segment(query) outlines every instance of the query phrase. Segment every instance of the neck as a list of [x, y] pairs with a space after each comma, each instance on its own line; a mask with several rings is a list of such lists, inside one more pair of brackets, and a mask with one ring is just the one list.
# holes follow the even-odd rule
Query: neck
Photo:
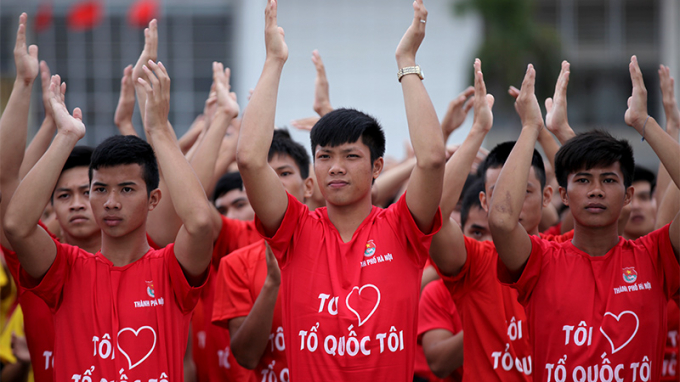
[[363, 199], [359, 202], [350, 205], [338, 206], [327, 203], [327, 211], [329, 219], [338, 231], [342, 239], [345, 243], [351, 240], [354, 233], [364, 220], [370, 213], [372, 209], [370, 194], [368, 198]]
[[63, 235], [64, 243], [75, 246], [88, 252], [89, 253], [93, 254], [97, 253], [100, 249], [102, 244], [102, 235], [98, 232], [90, 237], [78, 238], [74, 237], [70, 235], [64, 231]]
[[104, 256], [112, 262], [114, 266], [125, 266], [141, 258], [150, 248], [147, 239], [145, 225], [141, 225], [139, 228], [121, 237], [111, 237], [102, 232], [102, 240], [101, 251]]
[[617, 224], [615, 224], [603, 227], [586, 227], [581, 225], [576, 221], [574, 221], [574, 235], [571, 243], [580, 250], [592, 256], [603, 256], [619, 243], [618, 229]]

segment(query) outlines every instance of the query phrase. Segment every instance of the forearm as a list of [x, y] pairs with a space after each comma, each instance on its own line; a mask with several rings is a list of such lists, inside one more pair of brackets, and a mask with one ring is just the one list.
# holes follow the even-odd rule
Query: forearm
[[20, 178], [23, 178], [37, 162], [40, 158], [47, 150], [56, 131], [56, 125], [52, 117], [46, 116], [40, 128], [26, 150], [20, 169]]
[[266, 349], [269, 340], [270, 332], [267, 328], [271, 328], [273, 320], [274, 310], [278, 294], [279, 286], [271, 283], [267, 279], [250, 312], [237, 330], [232, 331], [230, 325], [231, 343], [232, 352], [239, 364], [249, 369], [254, 369], [259, 363]]
[[210, 126], [197, 149], [190, 162], [201, 184], [208, 194], [212, 182], [216, 163], [223, 138], [232, 119], [232, 116], [228, 115], [222, 111], [218, 111], [213, 119]]
[[446, 378], [455, 370], [462, 366], [463, 362], [463, 333], [462, 331], [444, 340], [442, 340], [431, 345], [425, 351], [428, 364], [435, 375], [440, 378]]
[[[555, 156], [560, 147], [547, 129], [541, 129], [538, 136], [538, 141], [541, 146], [550, 165], [554, 170], [554, 162]], [[564, 142], [560, 141], [562, 144]]]
[[669, 184], [666, 191], [663, 194], [663, 198], [659, 199], [658, 210], [656, 218], [655, 229], [660, 228], [667, 224], [671, 223], [680, 209], [680, 189], [673, 184]]
[[678, 142], [668, 138], [668, 136], [658, 124], [654, 118], [650, 116], [644, 126], [642, 131], [643, 137], [649, 144], [659, 158], [669, 175], [670, 179], [674, 182], [677, 187], [680, 187], [680, 161], [677, 159], [680, 158], [680, 145]]
[[237, 137], [234, 138], [230, 137], [225, 137], [222, 142], [216, 163], [212, 181], [211, 182], [209, 188], [205, 190], [208, 194], [212, 194], [216, 185], [218, 180], [225, 174], [228, 172], [230, 166], [235, 162], [236, 146], [234, 143], [237, 139]]
[[[668, 186], [671, 182], [670, 176], [667, 171], [663, 165], [663, 163], [659, 163], [657, 175], [656, 189], [655, 194], [658, 203], [664, 198], [665, 191], [669, 190]], [[666, 125], [666, 132], [675, 142], [679, 142], [679, 135], [680, 127], [676, 125], [669, 120]]]
[[17, 78], [14, 85], [6, 106], [0, 118], [0, 158], [2, 165], [2, 172], [0, 172], [0, 181], [19, 177], [21, 165], [24, 157], [24, 150], [26, 146], [28, 115], [33, 81], [27, 83]]
[[201, 133], [204, 129], [204, 124], [205, 122], [203, 117], [198, 117], [194, 122], [189, 129], [179, 140], [179, 145], [182, 152], [186, 154], [189, 150], [195, 144]]
[[460, 198], [462, 190], [473, 162], [486, 136], [487, 133], [473, 125], [472, 129], [461, 146], [456, 151], [446, 164], [442, 194], [440, 205], [443, 216], [448, 217], [452, 213]]
[[117, 126], [119, 131], [121, 135], [129, 135], [138, 136], [138, 135], [132, 123], [132, 121], [127, 121], [126, 119], [126, 121], [118, 123]]
[[416, 163], [416, 158], [410, 158], [391, 169], [381, 174], [376, 180], [372, 188], [373, 190], [373, 195], [372, 200], [373, 204], [379, 206], [383, 205], [396, 194], [408, 179]]

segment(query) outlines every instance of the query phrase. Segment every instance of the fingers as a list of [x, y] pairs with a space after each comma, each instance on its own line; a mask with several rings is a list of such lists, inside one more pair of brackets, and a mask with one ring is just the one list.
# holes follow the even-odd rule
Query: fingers
[[545, 103], [546, 112], [549, 113], [552, 111], [553, 104], [553, 100], [551, 97], [547, 97], [549, 98], [546, 98]]
[[312, 53], [312, 60], [315, 66], [318, 75], [322, 75], [325, 76], [325, 67], [318, 50], [314, 49]]
[[424, 5], [422, 0], [416, 0], [413, 2], [414, 14], [413, 26], [424, 32], [425, 29], [427, 18], [428, 13]]
[[524, 94], [535, 94], [535, 77], [536, 73], [534, 68], [532, 64], [529, 64], [524, 78], [522, 84], [520, 91], [520, 96]]
[[635, 89], [646, 90], [645, 87], [641, 71], [638, 62], [637, 58], [634, 54], [631, 58], [631, 61], [629, 65], [629, 69], [634, 90]]
[[25, 12], [20, 15], [19, 22], [19, 26], [17, 32], [16, 40], [15, 49], [25, 49], [26, 43], [26, 29], [27, 15]]
[[556, 86], [554, 98], [561, 97], [566, 97], [566, 93], [569, 80], [570, 70], [570, 65], [566, 60], [563, 61], [557, 84]]
[[481, 70], [481, 61], [477, 58], [474, 63], [475, 75], [475, 97], [481, 97], [486, 94], [486, 87], [483, 78], [483, 74]]
[[149, 59], [156, 60], [157, 56], [158, 38], [157, 19], [152, 19], [149, 24], [149, 27], [145, 31], [145, 42], [144, 51], [148, 54]]
[[40, 64], [41, 80], [43, 92], [45, 92], [49, 87], [51, 74], [48, 66], [44, 60], [40, 62]]
[[474, 103], [475, 97], [472, 97], [468, 99], [463, 106], [463, 111], [466, 115], [468, 113], [470, 109], [474, 106]]
[[490, 94], [486, 94], [486, 97], [487, 103], [490, 109], [492, 108], [495, 102], [495, 98]]
[[513, 86], [510, 86], [508, 90], [509, 95], [516, 99], [519, 95], [520, 94], [520, 90]]
[[276, 25], [277, 25], [277, 1], [275, 0], [269, 0], [269, 3], [265, 10], [265, 28], [268, 29]]

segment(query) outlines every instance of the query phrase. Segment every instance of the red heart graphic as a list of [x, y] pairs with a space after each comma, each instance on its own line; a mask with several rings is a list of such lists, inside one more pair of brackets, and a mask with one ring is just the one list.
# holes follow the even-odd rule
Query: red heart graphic
[[612, 313], [608, 312], [605, 313], [600, 330], [601, 332], [610, 343], [612, 350], [612, 354], [616, 353], [630, 343], [637, 333], [639, 326], [639, 320], [636, 314], [631, 311], [623, 311], [618, 316]]
[[140, 364], [148, 358], [155, 348], [157, 338], [154, 329], [149, 326], [143, 326], [138, 329], [126, 328], [121, 329], [118, 334], [118, 349], [128, 361], [129, 365], [129, 369], [132, 369]]
[[355, 286], [346, 297], [346, 305], [348, 309], [356, 315], [359, 321], [358, 326], [362, 326], [373, 314], [377, 309], [380, 302], [381, 296], [379, 289], [375, 286], [371, 284], [366, 284], [361, 287]]

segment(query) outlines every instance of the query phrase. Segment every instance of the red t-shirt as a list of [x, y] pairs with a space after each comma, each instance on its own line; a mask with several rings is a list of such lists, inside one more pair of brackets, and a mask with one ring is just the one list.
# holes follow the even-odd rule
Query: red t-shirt
[[561, 221], [555, 225], [550, 227], [544, 231], [543, 230], [543, 234], [550, 235], [555, 235], [553, 236], [561, 235], [561, 229], [562, 223]]
[[[464, 380], [469, 381], [531, 381], [533, 368], [532, 354], [525, 311], [517, 299], [517, 291], [500, 283], [496, 275], [496, 262], [499, 257], [492, 241], [481, 242], [465, 237], [467, 256], [466, 261], [459, 273], [453, 277], [441, 276], [452, 297], [461, 317], [465, 334], [464, 347]], [[541, 235], [549, 240], [563, 241], [571, 239], [572, 233], [560, 236]]]
[[[328, 217], [326, 208], [319, 208], [312, 212], [295, 198], [288, 194], [288, 206], [280, 227], [272, 238], [267, 239], [281, 266], [284, 332], [288, 334], [286, 353], [292, 381], [411, 381], [413, 377], [413, 365], [416, 340], [417, 309], [423, 267], [427, 258], [431, 236], [441, 228], [441, 213], [437, 213], [431, 233], [425, 234], [419, 230], [409, 210], [404, 197], [385, 210], [374, 207], [354, 233], [351, 240], [345, 243]], [[261, 224], [256, 216], [257, 228], [262, 232]]]
[[[562, 243], [549, 242], [532, 236], [532, 251], [520, 278], [512, 286], [519, 291], [519, 300], [526, 308], [535, 360], [534, 381], [551, 381], [565, 377], [579, 380], [598, 371], [601, 380], [657, 381], [660, 377], [667, 334], [666, 325], [668, 299], [677, 293], [680, 285], [680, 266], [674, 255], [669, 236], [669, 225], [631, 242], [622, 238], [605, 256], [594, 257], [576, 248], [570, 241]], [[503, 262], [498, 261], [498, 276], [501, 281], [511, 281]]]
[[[93, 255], [73, 246], [57, 243], [57, 255], [52, 265], [40, 283], [29, 289], [45, 301], [53, 313], [55, 330], [54, 351], [54, 378], [61, 381], [106, 380], [146, 381], [152, 379], [178, 381], [183, 380], [182, 361], [186, 347], [190, 317], [202, 287], [190, 287], [174, 254], [172, 244], [161, 250], [150, 249], [141, 259], [122, 267], [116, 267], [100, 253]], [[25, 288], [31, 286], [35, 281], [22, 270], [20, 281]]]
[[[447, 288], [442, 280], [440, 279], [431, 282], [423, 289], [419, 305], [418, 336], [419, 342], [426, 332], [437, 329], [443, 329], [455, 334], [463, 330], [463, 326], [455, 305]], [[449, 376], [442, 381], [461, 381], [464, 375], [462, 366]]]
[[[230, 319], [248, 316], [264, 284], [267, 275], [266, 252], [265, 242], [261, 241], [235, 251], [222, 259], [216, 281], [215, 300], [212, 319], [214, 324], [227, 328]], [[289, 372], [285, 355], [285, 341], [283, 332], [281, 300], [277, 297], [268, 344], [258, 365], [254, 370], [256, 377], [268, 380], [289, 381]], [[269, 376], [273, 374], [276, 378]]]
[[666, 344], [661, 377], [661, 381], [680, 381], [680, 373], [678, 369], [678, 365], [680, 338], [680, 334], [679, 330], [680, 324], [680, 310], [678, 306], [678, 302], [674, 299], [671, 299], [668, 304], [667, 308], [668, 324]]
[[[218, 380], [239, 381], [254, 381], [255, 374], [239, 365], [231, 353], [229, 331], [211, 323], [216, 278], [212, 278], [201, 294], [199, 303], [192, 319], [192, 345], [193, 357], [196, 368], [198, 382], [205, 382]], [[231, 219], [221, 216], [222, 226], [219, 235], [214, 244], [213, 253], [211, 264], [215, 272], [218, 268], [221, 259], [235, 250], [260, 240], [262, 240], [256, 229], [253, 221], [244, 221]]]

